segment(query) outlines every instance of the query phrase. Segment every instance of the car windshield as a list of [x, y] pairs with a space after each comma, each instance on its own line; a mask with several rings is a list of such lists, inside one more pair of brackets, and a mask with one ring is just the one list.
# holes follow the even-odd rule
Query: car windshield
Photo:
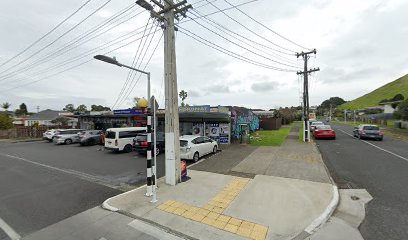
[[186, 140], [180, 140], [180, 147], [186, 147], [188, 145], [188, 141]]
[[366, 130], [379, 130], [379, 127], [375, 126], [364, 126], [363, 129]]
[[116, 132], [110, 131], [109, 130], [106, 134], [106, 138], [114, 139], [116, 134]]
[[315, 121], [317, 122], [312, 122], [312, 125], [324, 125], [324, 123], [323, 122], [319, 122]]
[[322, 126], [318, 126], [317, 129], [322, 130], [331, 130], [331, 127], [328, 125], [320, 125]]
[[136, 141], [147, 141], [147, 135], [143, 134], [144, 135], [137, 135], [135, 138]]

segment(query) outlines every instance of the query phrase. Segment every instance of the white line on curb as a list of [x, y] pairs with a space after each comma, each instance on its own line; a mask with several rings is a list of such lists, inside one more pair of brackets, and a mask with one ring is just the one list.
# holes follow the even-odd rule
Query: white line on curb
[[333, 197], [331, 201], [323, 213], [310, 224], [309, 225], [305, 230], [307, 233], [312, 234], [316, 229], [327, 221], [336, 208], [338, 204], [339, 200], [339, 195], [337, 186], [333, 185]]
[[[392, 155], [402, 159], [406, 161], [408, 161], [408, 158], [406, 158], [390, 151], [377, 146], [376, 145], [364, 140], [361, 141], [372, 146], [378, 149], [388, 153]], [[347, 135], [353, 137], [354, 139], [354, 136], [340, 129], [337, 129]]]
[[125, 192], [109, 198], [105, 200], [102, 204], [102, 208], [103, 208], [110, 211], [115, 212], [117, 212], [119, 209], [110, 205], [109, 205], [108, 201], [109, 201], [114, 198], [128, 194], [134, 191], [136, 191], [147, 186], [146, 184], [143, 185], [135, 189]]
[[15, 240], [19, 240], [21, 237], [17, 232], [8, 225], [5, 221], [0, 218], [0, 228], [7, 234], [10, 239]]

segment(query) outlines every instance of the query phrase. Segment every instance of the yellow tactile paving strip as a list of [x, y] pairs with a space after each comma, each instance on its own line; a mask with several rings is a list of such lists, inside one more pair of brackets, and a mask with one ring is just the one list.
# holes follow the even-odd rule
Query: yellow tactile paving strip
[[185, 203], [171, 200], [165, 202], [157, 207], [160, 210], [170, 213], [217, 228], [228, 232], [252, 239], [259, 240], [265, 240], [268, 229], [266, 226], [239, 219], [222, 214], [225, 210], [239, 193], [246, 185], [249, 181], [248, 179], [236, 178], [228, 184], [224, 189], [213, 198], [203, 207], [195, 207]]

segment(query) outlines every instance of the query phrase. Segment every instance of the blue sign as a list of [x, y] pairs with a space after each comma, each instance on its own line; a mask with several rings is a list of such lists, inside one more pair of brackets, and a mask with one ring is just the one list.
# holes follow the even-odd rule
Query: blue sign
[[179, 107], [179, 112], [210, 112], [210, 105], [202, 105], [198, 106], [189, 106]]
[[138, 108], [134, 109], [127, 109], [113, 110], [114, 115], [141, 115], [145, 114], [145, 109], [141, 108]]
[[219, 140], [220, 144], [228, 144], [229, 142], [229, 137], [219, 137]]

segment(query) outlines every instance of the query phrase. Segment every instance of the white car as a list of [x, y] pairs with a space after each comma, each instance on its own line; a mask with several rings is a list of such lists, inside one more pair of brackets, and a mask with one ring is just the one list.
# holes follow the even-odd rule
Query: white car
[[105, 139], [105, 146], [104, 144], [105, 149], [110, 150], [117, 152], [119, 151], [130, 152], [133, 150], [133, 140], [137, 135], [141, 133], [145, 133], [147, 129], [146, 127], [128, 127], [124, 128], [110, 128], [106, 130]]
[[313, 121], [310, 125], [310, 130], [313, 132], [315, 130], [316, 126], [320, 126], [325, 125], [323, 122], [319, 121]]
[[61, 130], [59, 129], [50, 129], [43, 133], [43, 139], [45, 140], [49, 140], [47, 141], [52, 142], [53, 140], [53, 138], [57, 131]]
[[199, 159], [199, 158], [208, 154], [217, 152], [218, 148], [218, 146], [217, 142], [209, 138], [204, 136], [184, 135], [185, 136], [180, 136], [180, 157], [181, 159], [192, 160], [196, 163]]

